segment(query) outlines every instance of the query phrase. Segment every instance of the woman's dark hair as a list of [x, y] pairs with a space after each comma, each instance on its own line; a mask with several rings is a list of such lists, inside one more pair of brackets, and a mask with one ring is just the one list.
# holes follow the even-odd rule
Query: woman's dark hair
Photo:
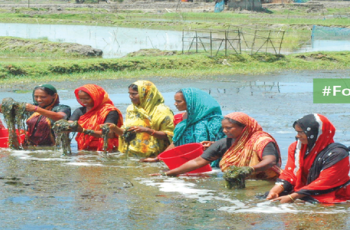
[[223, 118], [225, 119], [232, 123], [237, 125], [238, 126], [242, 128], [243, 128], [247, 125], [245, 125], [237, 121], [227, 117]]
[[136, 84], [132, 84], [127, 87], [130, 88], [134, 91], [138, 92], [138, 86]]
[[176, 94], [179, 93], [183, 94], [182, 90], [181, 89], [177, 91]]
[[48, 88], [40, 86], [36, 86], [38, 87], [35, 87], [33, 92], [34, 92], [38, 89], [42, 90], [43, 91], [44, 91], [51, 96], [52, 96], [57, 92], [55, 92], [52, 90]]

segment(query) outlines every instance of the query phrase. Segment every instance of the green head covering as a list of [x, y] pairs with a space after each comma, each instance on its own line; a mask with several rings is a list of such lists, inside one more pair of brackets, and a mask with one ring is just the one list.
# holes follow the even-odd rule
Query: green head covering
[[37, 103], [34, 98], [34, 94], [35, 90], [39, 89], [43, 90], [47, 93], [52, 96], [56, 93], [57, 93], [57, 91], [55, 87], [50, 84], [41, 84], [43, 85], [39, 85], [34, 88], [32, 95], [34, 104], [38, 104]]

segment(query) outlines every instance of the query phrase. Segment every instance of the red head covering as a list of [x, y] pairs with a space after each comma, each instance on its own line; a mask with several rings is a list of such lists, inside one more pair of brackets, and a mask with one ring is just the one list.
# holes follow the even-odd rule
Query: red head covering
[[[100, 130], [100, 125], [104, 123], [106, 118], [110, 111], [117, 111], [119, 115], [119, 118], [117, 126], [121, 127], [123, 123], [122, 113], [115, 107], [113, 103], [110, 99], [107, 92], [101, 87], [97, 85], [92, 84], [88, 84], [75, 89], [75, 95], [79, 103], [84, 106], [81, 102], [78, 95], [79, 91], [82, 91], [86, 93], [90, 96], [94, 103], [94, 107], [79, 118], [78, 123], [85, 129], [90, 129], [95, 131]], [[76, 138], [78, 145], [78, 150], [94, 150], [103, 151], [103, 139], [79, 133]], [[108, 150], [112, 150], [118, 146], [118, 138], [113, 138], [108, 140]]]
[[[295, 142], [289, 147], [288, 154], [288, 161], [285, 169], [281, 175], [280, 178], [285, 180], [289, 182], [294, 186], [294, 190], [297, 191], [306, 185], [308, 173], [318, 154], [330, 144], [334, 142], [333, 138], [335, 134], [335, 128], [331, 122], [324, 116], [319, 114], [309, 114], [298, 120], [293, 125], [298, 124], [302, 128], [308, 139], [308, 143], [315, 143], [311, 145], [306, 144], [302, 144], [299, 140]], [[340, 179], [343, 175], [339, 175]], [[311, 149], [307, 148], [311, 146]]]

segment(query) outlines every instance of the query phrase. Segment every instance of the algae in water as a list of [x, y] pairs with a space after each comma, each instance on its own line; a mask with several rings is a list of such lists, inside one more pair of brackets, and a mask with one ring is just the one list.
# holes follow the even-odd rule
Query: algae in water
[[230, 166], [228, 170], [224, 173], [223, 177], [225, 180], [225, 187], [230, 189], [235, 188], [245, 188], [245, 178], [250, 175], [253, 171], [253, 168], [251, 167], [246, 166], [240, 167], [234, 166]]
[[127, 144], [127, 149], [125, 155], [128, 157], [129, 148], [131, 141], [135, 139], [136, 137], [136, 133], [132, 131], [129, 131], [129, 128], [126, 128], [122, 136]]
[[105, 124], [101, 126], [102, 133], [103, 143], [104, 141], [103, 145], [103, 149], [104, 153], [107, 153], [108, 147], [108, 135], [110, 131], [110, 129], [109, 124]]
[[[18, 135], [22, 129], [23, 130], [24, 130], [25, 124], [25, 122], [29, 116], [29, 112], [26, 111], [26, 103], [24, 102], [16, 102], [14, 99], [10, 98], [3, 98], [1, 108], [4, 115], [4, 119], [6, 123], [8, 128], [9, 138], [9, 147], [13, 149], [23, 149], [23, 146], [18, 142], [19, 138]], [[18, 133], [15, 131], [18, 130]], [[27, 135], [26, 138], [27, 140]]]
[[76, 132], [78, 128], [78, 122], [76, 121], [72, 122], [68, 122], [67, 120], [62, 119], [57, 121], [56, 121], [53, 126], [53, 130], [55, 134], [55, 144], [56, 148], [61, 147], [63, 152], [63, 155], [71, 154], [71, 148], [70, 143], [71, 145], [71, 140], [69, 137], [69, 132]]

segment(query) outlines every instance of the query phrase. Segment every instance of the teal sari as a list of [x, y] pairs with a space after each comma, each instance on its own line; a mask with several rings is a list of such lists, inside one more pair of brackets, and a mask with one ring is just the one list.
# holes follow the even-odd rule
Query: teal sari
[[198, 143], [204, 141], [216, 141], [225, 137], [225, 135], [222, 130], [221, 122], [223, 118], [221, 108], [218, 102], [211, 96], [207, 93], [199, 89], [195, 88], [183, 88], [181, 90], [184, 96], [187, 106], [187, 119], [184, 120], [177, 124], [174, 131], [173, 142], [175, 146], [178, 146], [190, 143]]

